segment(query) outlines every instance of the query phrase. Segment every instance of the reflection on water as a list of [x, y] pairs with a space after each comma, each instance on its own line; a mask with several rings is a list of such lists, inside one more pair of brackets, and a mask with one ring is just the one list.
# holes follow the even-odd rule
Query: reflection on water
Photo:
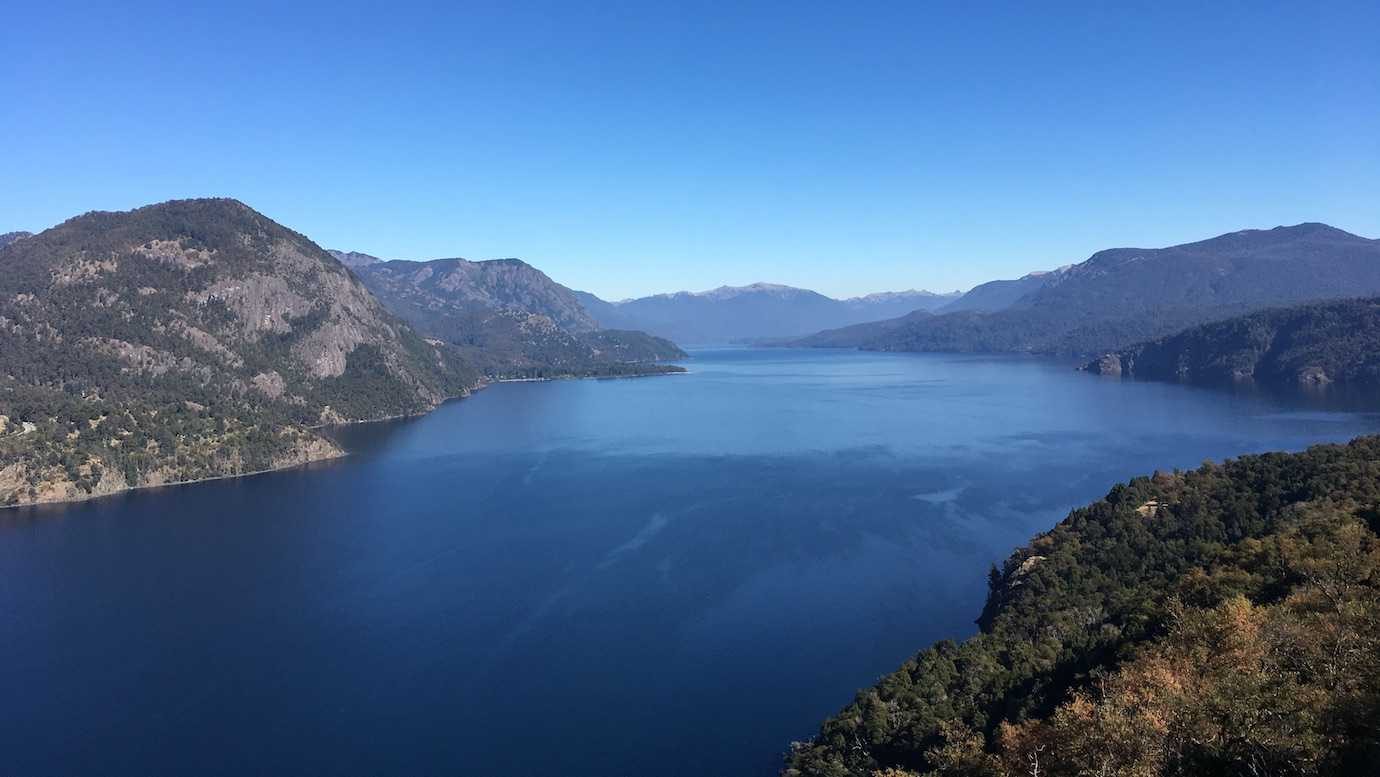
[[1292, 448], [1377, 430], [1380, 419], [1355, 403], [1097, 379], [1058, 364], [1019, 359], [729, 349], [697, 352], [689, 375], [651, 379], [502, 384], [422, 418], [336, 430], [354, 455], [304, 470], [129, 494], [82, 505], [6, 511], [0, 524], [0, 688], [0, 750], [17, 773], [74, 774], [246, 773], [772, 774], [780, 751], [867, 684], [933, 639], [969, 635], [985, 594], [986, 568], [1033, 534], [1132, 475], [1253, 451]]

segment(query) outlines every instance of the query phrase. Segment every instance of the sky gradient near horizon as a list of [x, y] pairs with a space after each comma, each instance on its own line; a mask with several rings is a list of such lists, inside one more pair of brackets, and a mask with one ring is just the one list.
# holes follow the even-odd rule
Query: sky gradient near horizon
[[988, 4], [673, 3], [235, 4], [211, 10], [179, 4], [18, 3], [6, 10], [0, 89], [5, 186], [0, 186], [0, 231], [44, 229], [73, 215], [191, 196], [233, 196], [327, 247], [408, 259], [521, 257], [566, 285], [610, 298], [765, 281], [812, 288], [837, 297], [912, 287], [944, 291], [1082, 260], [1101, 247], [1170, 245], [1241, 229], [1320, 220], [1372, 238], [1380, 231], [1380, 3]]

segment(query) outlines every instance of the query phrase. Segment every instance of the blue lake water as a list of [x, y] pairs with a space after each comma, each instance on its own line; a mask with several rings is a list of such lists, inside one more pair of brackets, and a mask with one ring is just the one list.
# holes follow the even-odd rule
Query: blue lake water
[[504, 384], [415, 420], [345, 428], [348, 459], [288, 472], [134, 493], [84, 504], [0, 511], [0, 774], [232, 774], [771, 775], [790, 740], [804, 738], [854, 693], [935, 639], [967, 637], [984, 600], [988, 565], [1127, 477], [1252, 451], [1294, 449], [1380, 430], [1380, 416], [1265, 396], [1101, 379], [1038, 360], [856, 352], [726, 349], [695, 352], [688, 375], [634, 380]]

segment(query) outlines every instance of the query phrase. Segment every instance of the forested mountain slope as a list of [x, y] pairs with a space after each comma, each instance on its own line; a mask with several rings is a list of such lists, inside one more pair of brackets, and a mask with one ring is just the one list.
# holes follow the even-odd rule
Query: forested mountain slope
[[0, 504], [76, 498], [134, 487], [260, 470], [340, 454], [334, 444], [309, 429], [312, 425], [420, 413], [473, 387], [479, 375], [446, 346], [427, 341], [386, 311], [350, 271], [312, 242], [232, 199], [179, 200], [120, 213], [92, 212], [0, 249], [0, 450]]
[[1196, 327], [1169, 337], [1139, 344], [1090, 362], [1084, 369], [1097, 373], [1155, 380], [1212, 383], [1248, 381], [1274, 385], [1315, 385], [1335, 382], [1372, 385], [1380, 382], [1380, 299], [1359, 299], [1273, 309]]
[[1293, 453], [1250, 456], [1185, 472], [1160, 473], [1114, 487], [1105, 499], [1076, 511], [993, 569], [979, 633], [961, 644], [945, 641], [924, 650], [824, 723], [816, 739], [792, 746], [786, 775], [958, 775], [1078, 777], [1085, 775], [1293, 775], [1374, 774], [1380, 760], [1380, 437]]
[[681, 369], [657, 361], [685, 357], [685, 353], [670, 341], [634, 331], [601, 328], [573, 292], [519, 259], [505, 259], [474, 262], [462, 259], [444, 259], [425, 262], [393, 261], [356, 266], [355, 271], [386, 307], [424, 333], [457, 347], [467, 360], [493, 378], [516, 378], [619, 375], [677, 371]]
[[1053, 277], [1052, 273], [1037, 273], [1028, 274], [1018, 279], [1010, 280], [997, 280], [978, 285], [958, 298], [933, 311], [937, 313], [972, 312], [988, 313], [1006, 309], [1016, 304], [1023, 298], [1044, 286]]
[[1273, 306], [1380, 293], [1380, 241], [1359, 237], [1323, 224], [1310, 223], [1264, 230], [1245, 230], [1198, 242], [1160, 249], [1121, 248], [1098, 252], [1084, 262], [1049, 274], [1035, 288], [1007, 307], [991, 312], [972, 310], [932, 315], [917, 313], [896, 320], [824, 332], [794, 342], [799, 345], [855, 347], [873, 350], [1015, 352], [1091, 355], [1125, 347], [1201, 324]]

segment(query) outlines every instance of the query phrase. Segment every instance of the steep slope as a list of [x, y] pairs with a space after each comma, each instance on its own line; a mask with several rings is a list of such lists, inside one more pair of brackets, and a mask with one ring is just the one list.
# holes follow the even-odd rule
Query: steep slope
[[1091, 372], [1156, 380], [1211, 383], [1249, 381], [1275, 385], [1313, 385], [1338, 382], [1373, 385], [1380, 381], [1380, 299], [1364, 299], [1271, 309], [1190, 329], [1173, 336], [1139, 344], [1090, 362], [1084, 368]]
[[581, 306], [602, 327], [618, 329], [628, 328], [631, 324], [628, 317], [621, 314], [618, 309], [618, 305], [604, 300], [591, 293], [572, 289], [572, 293]]
[[1136, 480], [1114, 487], [1105, 499], [1076, 511], [993, 569], [978, 634], [959, 645], [947, 640], [925, 649], [824, 723], [814, 740], [793, 745], [784, 774], [794, 777], [934, 774], [991, 777], [1036, 773], [1050, 777], [1105, 775], [1371, 774], [1380, 759], [1380, 514], [1380, 438], [1369, 437], [1344, 446], [1320, 446], [1299, 454], [1266, 454]]
[[338, 448], [308, 428], [317, 424], [419, 413], [469, 389], [478, 376], [449, 349], [426, 341], [384, 309], [352, 273], [312, 242], [232, 199], [174, 201], [121, 213], [92, 212], [0, 250], [0, 418], [0, 504], [76, 498], [133, 487], [261, 470], [339, 454]]
[[357, 267], [355, 271], [385, 306], [422, 332], [456, 346], [462, 355], [486, 374], [496, 378], [618, 375], [681, 370], [656, 361], [685, 357], [685, 353], [669, 341], [636, 332], [600, 328], [573, 293], [533, 267], [515, 259], [474, 262], [461, 259], [444, 259], [427, 262], [390, 261]]
[[2, 248], [17, 240], [31, 236], [32, 233], [21, 231], [16, 231], [0, 234], [0, 248]]
[[1187, 327], [1277, 305], [1380, 293], [1380, 241], [1359, 237], [1325, 225], [1312, 223], [1266, 230], [1246, 230], [1195, 243], [1160, 249], [1115, 249], [1099, 252], [1084, 262], [1049, 275], [1040, 286], [1004, 309], [989, 313], [963, 311], [932, 316], [912, 316], [896, 321], [800, 339], [797, 344], [845, 346], [879, 350], [988, 351], [1088, 354], [1118, 349], [1142, 340], [1168, 335]]
[[430, 310], [442, 315], [457, 311], [514, 309], [545, 316], [567, 332], [584, 332], [598, 328], [598, 324], [580, 304], [573, 292], [556, 283], [539, 270], [517, 259], [503, 259], [477, 262], [460, 259], [439, 259], [425, 262], [389, 261], [366, 267], [362, 275], [365, 281], [389, 305], [397, 304], [415, 310]]
[[719, 344], [796, 336], [821, 329], [893, 317], [913, 310], [936, 308], [953, 299], [954, 295], [917, 291], [882, 293], [843, 300], [834, 299], [809, 290], [773, 284], [758, 283], [742, 287], [722, 287], [704, 292], [679, 292], [616, 302], [607, 302], [587, 293], [577, 292], [582, 305], [605, 327], [639, 329], [686, 344]]
[[1042, 288], [1050, 278], [1052, 273], [1045, 272], [1029, 273], [1020, 279], [991, 281], [975, 287], [957, 299], [942, 306], [935, 311], [940, 313], [967, 312], [988, 313], [1006, 309], [1014, 305], [1024, 297]]

